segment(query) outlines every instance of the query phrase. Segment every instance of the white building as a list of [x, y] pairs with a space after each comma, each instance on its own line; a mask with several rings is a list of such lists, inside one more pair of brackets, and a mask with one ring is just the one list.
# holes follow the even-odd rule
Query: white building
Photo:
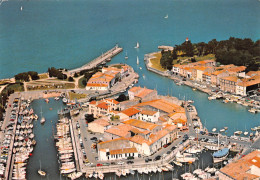
[[99, 160], [102, 161], [113, 160], [128, 159], [137, 158], [138, 156], [138, 152], [136, 148], [130, 145], [129, 140], [128, 140], [124, 138], [117, 138], [119, 139], [115, 139], [107, 141], [102, 142], [98, 144], [98, 152]]
[[159, 111], [158, 111], [142, 110], [140, 113], [139, 119], [145, 121], [150, 122], [154, 122], [152, 123], [158, 122], [158, 119], [160, 115]]

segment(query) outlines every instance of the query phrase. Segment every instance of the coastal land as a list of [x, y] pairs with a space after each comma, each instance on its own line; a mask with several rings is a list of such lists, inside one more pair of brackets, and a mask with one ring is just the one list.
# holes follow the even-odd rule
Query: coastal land
[[[231, 163], [235, 153], [236, 159], [249, 152], [260, 143], [259, 135], [251, 135], [247, 137], [240, 137], [242, 132], [238, 132], [233, 136], [229, 137], [224, 134], [226, 129], [221, 133], [210, 132], [203, 126], [192, 100], [180, 100], [175, 97], [159, 95], [156, 90], [133, 86], [138, 80], [139, 75], [134, 72], [133, 68], [125, 64], [116, 64], [108, 66], [102, 66], [100, 71], [93, 71], [91, 75], [85, 74], [107, 59], [102, 55], [97, 63], [92, 63], [92, 68], [83, 65], [80, 71], [58, 71], [53, 68], [48, 73], [56, 74], [62, 78], [71, 75], [78, 79], [72, 82], [47, 77], [43, 75], [44, 81], [38, 79], [20, 84], [20, 92], [10, 92], [6, 104], [4, 120], [1, 126], [1, 139], [4, 144], [2, 152], [8, 152], [3, 161], [4, 167], [2, 177], [7, 178], [25, 178], [26, 164], [34, 145], [22, 145], [28, 137], [35, 142], [33, 132], [27, 133], [34, 127], [30, 127], [33, 121], [38, 119], [38, 115], [34, 114], [30, 104], [38, 99], [43, 99], [47, 104], [50, 97], [63, 102], [67, 107], [58, 112], [59, 119], [56, 125], [55, 143], [59, 160], [60, 173], [74, 179], [83, 175], [87, 178], [93, 177], [103, 179], [106, 173], [114, 173], [118, 176], [121, 176], [167, 172], [183, 166], [187, 163], [195, 163], [199, 157], [196, 153], [200, 153], [204, 150], [215, 151], [226, 148], [234, 154], [228, 158], [217, 159], [220, 164], [214, 163], [216, 158], [212, 155], [210, 164], [214, 169], [203, 171], [203, 176], [217, 178], [216, 168], [222, 167], [224, 162]], [[83, 76], [88, 80], [83, 90], [76, 84]], [[195, 177], [195, 175], [184, 173], [175, 174], [177, 178], [182, 177]], [[147, 68], [155, 68], [149, 66], [149, 56], [146, 56]], [[60, 84], [74, 84], [66, 89]], [[40, 176], [44, 176], [44, 172], [40, 167], [38, 172]], [[169, 71], [161, 72], [156, 70], [165, 76], [169, 76]], [[40, 123], [44, 126], [43, 117], [39, 115], [41, 119]], [[128, 96], [118, 94], [128, 91]], [[82, 76], [74, 75], [83, 71]], [[257, 126], [256, 132], [260, 131]], [[18, 165], [21, 161], [23, 165]]]

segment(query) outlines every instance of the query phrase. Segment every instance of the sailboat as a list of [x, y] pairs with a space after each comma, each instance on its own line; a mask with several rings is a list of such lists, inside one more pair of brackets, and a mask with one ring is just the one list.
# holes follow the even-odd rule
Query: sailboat
[[[249, 134], [246, 130], [244, 133], [245, 136]], [[247, 131], [246, 127], [245, 125], [245, 128]]]
[[41, 109], [41, 118], [40, 123], [43, 124], [45, 123], [45, 119], [42, 115], [42, 107]]
[[167, 19], [168, 18], [168, 14], [163, 18]]
[[42, 171], [41, 168], [41, 161], [39, 159], [40, 165], [40, 169], [38, 170], [38, 174], [42, 176], [46, 176], [46, 172]]
[[125, 59], [127, 60], [128, 58], [127, 53], [126, 51]]
[[138, 41], [135, 47], [135, 48], [139, 48], [139, 44]]
[[20, 8], [21, 12], [23, 9], [22, 5]]
[[137, 55], [137, 66], [139, 63], [139, 57]]

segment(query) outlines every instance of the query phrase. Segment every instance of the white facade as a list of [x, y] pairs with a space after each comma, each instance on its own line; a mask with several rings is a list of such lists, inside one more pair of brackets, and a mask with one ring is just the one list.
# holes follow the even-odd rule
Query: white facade
[[101, 150], [101, 151], [98, 152], [99, 156], [99, 160], [103, 161], [114, 160], [119, 160], [126, 159], [130, 157], [138, 158], [138, 152], [128, 153], [122, 153], [114, 154], [110, 154], [110, 152], [107, 148], [106, 151]]
[[134, 97], [135, 93], [131, 91], [128, 91], [129, 99], [130, 100], [134, 100]]
[[211, 76], [208, 76], [207, 74], [206, 78], [206, 82], [207, 84], [211, 84]]
[[178, 67], [173, 66], [172, 71], [173, 73], [178, 75], [180, 72], [180, 68]]
[[141, 120], [149, 122], [153, 122], [153, 123], [158, 121], [159, 115], [160, 117], [159, 111], [155, 113], [156, 114], [150, 115], [140, 113], [139, 118]]
[[86, 90], [103, 90], [104, 91], [108, 90], [109, 86], [86, 86]]
[[203, 80], [203, 74], [204, 72], [200, 70], [197, 70], [197, 74], [196, 81], [202, 82]]
[[246, 96], [246, 85], [245, 87], [243, 86], [238, 86], [237, 84], [236, 89], [236, 93], [237, 95]]

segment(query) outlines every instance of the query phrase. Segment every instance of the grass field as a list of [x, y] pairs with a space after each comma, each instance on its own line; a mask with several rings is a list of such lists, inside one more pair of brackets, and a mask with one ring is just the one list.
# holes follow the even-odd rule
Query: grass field
[[214, 59], [212, 60], [216, 59], [214, 54], [210, 54], [203, 56], [199, 57], [195, 57], [196, 61], [209, 60], [211, 60]]
[[78, 87], [82, 89], [83, 89], [87, 86], [83, 85], [82, 81], [86, 79], [84, 76], [80, 78], [78, 82]]
[[166, 71], [166, 69], [162, 68], [161, 64], [160, 66], [161, 53], [157, 53], [153, 55], [154, 57], [155, 58], [151, 58], [150, 61], [152, 64], [152, 66], [151, 67], [160, 71]]
[[39, 78], [42, 79], [47, 79], [48, 77], [47, 73], [42, 73], [44, 74], [39, 74]]
[[69, 91], [69, 96], [70, 100], [74, 100], [75, 98], [78, 99], [86, 98], [87, 96], [87, 94], [81, 94], [70, 92]]

